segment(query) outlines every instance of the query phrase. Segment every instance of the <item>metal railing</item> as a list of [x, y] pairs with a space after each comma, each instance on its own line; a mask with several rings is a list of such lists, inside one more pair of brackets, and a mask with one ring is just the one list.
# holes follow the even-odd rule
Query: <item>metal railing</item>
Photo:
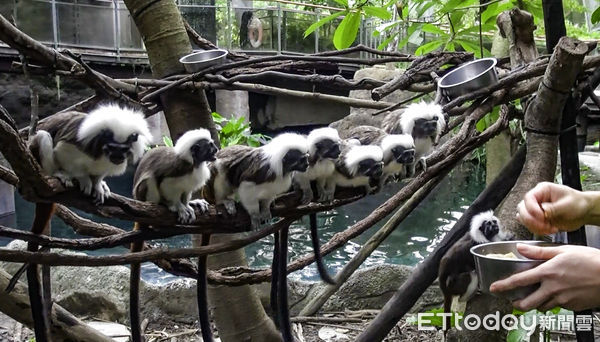
[[[183, 16], [200, 34], [223, 48], [257, 54], [300, 53], [312, 53], [333, 50], [333, 36], [337, 23], [327, 24], [304, 39], [304, 31], [313, 23], [321, 19], [321, 8], [309, 11], [293, 8], [276, 2], [262, 1], [251, 2], [252, 6], [233, 6], [243, 0], [176, 0]], [[118, 0], [2, 0], [0, 4], [0, 13], [6, 17], [11, 18], [20, 29], [40, 41], [58, 48], [76, 48], [89, 55], [108, 56], [118, 61], [123, 58], [145, 58], [144, 46], [140, 35], [124, 3]], [[248, 26], [248, 18], [258, 18], [262, 27], [262, 39], [259, 45], [249, 44], [243, 28]], [[377, 47], [381, 40], [372, 38], [373, 24], [366, 21], [362, 23], [356, 43]]]

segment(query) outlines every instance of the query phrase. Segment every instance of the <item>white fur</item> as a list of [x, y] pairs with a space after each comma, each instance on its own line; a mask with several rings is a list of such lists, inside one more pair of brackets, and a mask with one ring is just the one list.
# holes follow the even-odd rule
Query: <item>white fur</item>
[[199, 140], [204, 139], [212, 141], [210, 133], [207, 129], [196, 129], [185, 132], [177, 141], [174, 147], [174, 150], [177, 155], [191, 163], [193, 163], [193, 157], [190, 150], [192, 146]]
[[339, 172], [335, 172], [333, 178], [335, 186], [336, 185], [343, 187], [354, 187], [369, 186], [369, 177], [365, 176], [355, 176], [351, 178], [347, 178]]
[[379, 146], [373, 145], [361, 145], [357, 146], [352, 146], [348, 152], [345, 156], [344, 162], [349, 171], [351, 175], [355, 175], [358, 169], [359, 162], [365, 159], [369, 158], [373, 159], [377, 162], [381, 162], [383, 158], [383, 154], [382, 150]]
[[306, 137], [293, 133], [284, 133], [277, 136], [265, 145], [260, 147], [265, 157], [268, 161], [272, 169], [276, 172], [277, 177], [281, 177], [283, 173], [282, 161], [285, 155], [292, 149], [296, 149], [304, 153], [308, 153], [308, 146]]
[[56, 163], [55, 165], [53, 139], [49, 132], [43, 130], [39, 130], [30, 140], [29, 144], [33, 143], [34, 140], [37, 141], [39, 148], [39, 156], [42, 168], [47, 175], [53, 175], [57, 169], [56, 168]]
[[86, 144], [104, 129], [108, 129], [113, 132], [115, 141], [124, 143], [131, 134], [137, 133], [138, 137], [137, 141], [133, 143], [132, 150], [134, 164], [142, 155], [146, 146], [152, 139], [147, 123], [142, 113], [113, 104], [102, 105], [92, 111], [85, 117], [80, 126], [77, 133], [78, 140], [84, 144]]
[[459, 301], [464, 302], [466, 302], [470, 300], [477, 291], [478, 289], [478, 277], [476, 271], [472, 271], [471, 273], [470, 271], [470, 281], [465, 292], [459, 297]]
[[127, 159], [120, 164], [115, 165], [104, 155], [97, 159], [93, 159], [92, 157], [85, 153], [75, 145], [64, 141], [59, 141], [54, 148], [54, 156], [57, 163], [68, 175], [76, 178], [94, 176], [98, 177], [115, 176], [121, 175], [125, 172], [127, 164]]
[[313, 166], [309, 167], [307, 171], [303, 173], [297, 173], [298, 176], [302, 175], [309, 180], [314, 180], [319, 178], [327, 177], [334, 173], [335, 167], [334, 161], [326, 159], [322, 160], [318, 160]]
[[313, 155], [316, 151], [316, 144], [320, 141], [326, 139], [331, 139], [331, 140], [339, 143], [341, 140], [337, 130], [333, 128], [328, 127], [325, 127], [312, 130], [307, 137], [307, 141], [309, 148], [309, 154]]
[[442, 108], [439, 104], [431, 103], [427, 103], [422, 101], [417, 103], [413, 103], [406, 107], [400, 118], [400, 126], [404, 134], [411, 134], [414, 127], [415, 120], [421, 118], [429, 120], [436, 119], [437, 117], [437, 125], [438, 135], [441, 133], [445, 126], [445, 120], [443, 115]]
[[[511, 234], [505, 230], [505, 229], [498, 218], [494, 216], [493, 210], [489, 210], [473, 216], [470, 227], [470, 236], [477, 244], [498, 241], [504, 241], [510, 238]], [[490, 221], [492, 220], [496, 220], [498, 224], [499, 228], [498, 234], [492, 238], [492, 241], [488, 241], [488, 240], [479, 229], [484, 221]]]
[[387, 134], [382, 140], [380, 145], [383, 152], [383, 159], [387, 160], [390, 156], [394, 147], [400, 146], [406, 149], [410, 148], [415, 149], [415, 144], [414, 140], [410, 134]]

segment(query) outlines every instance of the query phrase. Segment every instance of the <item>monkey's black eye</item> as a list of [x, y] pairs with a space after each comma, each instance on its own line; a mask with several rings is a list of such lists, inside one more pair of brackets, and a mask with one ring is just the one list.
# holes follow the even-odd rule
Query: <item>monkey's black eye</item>
[[138, 139], [139, 134], [138, 133], [134, 133], [130, 135], [127, 140], [128, 143], [132, 143], [137, 141]]

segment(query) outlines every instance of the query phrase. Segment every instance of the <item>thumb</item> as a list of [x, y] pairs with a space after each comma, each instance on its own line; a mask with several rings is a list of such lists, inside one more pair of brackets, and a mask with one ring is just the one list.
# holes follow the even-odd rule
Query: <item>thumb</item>
[[517, 249], [519, 253], [528, 258], [538, 260], [548, 260], [563, 252], [559, 247], [544, 247], [536, 246], [528, 244], [517, 244]]

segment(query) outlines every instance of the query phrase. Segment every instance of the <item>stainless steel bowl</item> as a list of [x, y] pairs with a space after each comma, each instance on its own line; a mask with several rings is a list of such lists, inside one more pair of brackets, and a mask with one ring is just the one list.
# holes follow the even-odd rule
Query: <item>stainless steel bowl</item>
[[[524, 257], [518, 252], [516, 247], [518, 243], [529, 244], [540, 246], [557, 246], [557, 244], [543, 241], [509, 241], [493, 242], [474, 246], [470, 250], [475, 259], [476, 268], [479, 280], [479, 287], [482, 292], [489, 293], [489, 288], [492, 283], [498, 280], [504, 279], [512, 275], [535, 267], [543, 263], [546, 260], [535, 260]], [[536, 290], [539, 287], [539, 283], [525, 287], [521, 287], [508, 291], [490, 294], [498, 297], [507, 299], [511, 301], [524, 298]], [[519, 259], [509, 259], [486, 256], [489, 254], [506, 254], [512, 252]]]
[[205, 68], [218, 64], [222, 63], [228, 53], [226, 50], [217, 49], [215, 50], [210, 50], [194, 52], [183, 57], [179, 60], [184, 66], [185, 70], [189, 73], [193, 73]]
[[449, 72], [438, 81], [438, 87], [442, 94], [448, 97], [453, 98], [466, 94], [498, 82], [498, 76], [495, 68], [497, 61], [495, 58], [482, 58], [464, 64]]

